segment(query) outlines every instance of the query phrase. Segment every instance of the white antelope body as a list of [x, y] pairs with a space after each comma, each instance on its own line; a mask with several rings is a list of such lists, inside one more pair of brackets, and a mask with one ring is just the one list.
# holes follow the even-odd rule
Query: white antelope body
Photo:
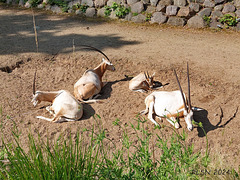
[[82, 101], [85, 99], [92, 99], [94, 95], [96, 95], [100, 92], [102, 88], [106, 83], [104, 83], [102, 82], [102, 78], [106, 70], [115, 71], [115, 68], [108, 58], [104, 53], [97, 49], [89, 46], [86, 46], [85, 50], [86, 49], [92, 49], [97, 51], [103, 54], [107, 59], [107, 60], [103, 58], [102, 61], [103, 62], [96, 67], [96, 68], [89, 70], [85, 71], [83, 75], [74, 85], [74, 94], [77, 99], [81, 101]]
[[45, 108], [55, 117], [51, 118], [47, 118], [42, 116], [36, 116], [36, 118], [43, 119], [49, 121], [56, 122], [71, 121], [75, 121], [80, 120], [83, 114], [83, 108], [82, 104], [75, 99], [70, 93], [70, 92], [63, 90], [59, 90], [61, 91], [52, 91], [48, 92], [40, 91], [36, 91], [35, 95], [33, 97], [32, 101], [34, 106], [35, 106], [42, 101], [52, 102], [52, 105]]
[[143, 72], [142, 72], [136, 76], [132, 79], [130, 80], [129, 85], [129, 89], [133, 91], [144, 92], [148, 92], [148, 91], [153, 89], [153, 79], [155, 75], [155, 74], [154, 72], [152, 76], [149, 76], [148, 71], [147, 73]]
[[[153, 118], [153, 113], [154, 113], [160, 118], [165, 117], [175, 128], [179, 128], [179, 123], [177, 122], [177, 118], [184, 117], [188, 129], [190, 132], [193, 128], [192, 122], [193, 118], [193, 112], [191, 107], [190, 94], [190, 89], [189, 72], [188, 67], [187, 65], [188, 83], [188, 101], [185, 95], [182, 91], [181, 85], [180, 84], [175, 70], [174, 70], [176, 77], [180, 90], [167, 92], [169, 91], [162, 91], [154, 92], [149, 95], [145, 98], [146, 109], [140, 112], [142, 114], [147, 114], [148, 112], [148, 119], [152, 121], [155, 125], [159, 125], [158, 124]], [[187, 106], [186, 102], [188, 102], [188, 106]]]

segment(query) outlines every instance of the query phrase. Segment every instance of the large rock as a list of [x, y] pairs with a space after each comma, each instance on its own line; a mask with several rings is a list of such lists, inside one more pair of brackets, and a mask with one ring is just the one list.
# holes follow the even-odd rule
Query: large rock
[[166, 11], [166, 15], [169, 16], [173, 16], [177, 15], [178, 9], [179, 7], [178, 6], [170, 5], [171, 6], [167, 6]]
[[240, 9], [238, 9], [235, 13], [237, 18], [240, 18]]
[[209, 28], [216, 29], [222, 28], [223, 25], [215, 19], [212, 19], [209, 25], [211, 27]]
[[86, 17], [91, 17], [91, 18], [95, 16], [96, 16], [96, 9], [94, 8], [87, 8], [86, 13], [85, 12]]
[[117, 4], [121, 4], [122, 2], [122, 0], [108, 0], [107, 2], [107, 6], [112, 6], [112, 5], [115, 1]]
[[215, 4], [221, 4], [225, 2], [227, 0], [214, 0]]
[[157, 6], [157, 4], [159, 0], [150, 0], [151, 6]]
[[198, 14], [198, 16], [202, 17], [206, 16], [210, 16], [212, 11], [212, 9], [210, 8], [205, 8], [201, 10]]
[[187, 3], [186, 0], [174, 0], [174, 5], [176, 6], [183, 7], [181, 6], [186, 6]]
[[133, 16], [131, 20], [132, 21], [136, 23], [142, 23], [146, 21], [146, 16], [145, 16], [142, 14], [138, 14], [137, 16]]
[[51, 7], [51, 11], [54, 13], [58, 13], [56, 14], [62, 13], [62, 12], [61, 8], [56, 5], [52, 6]]
[[226, 4], [225, 4], [222, 11], [224, 14], [234, 12], [236, 8], [235, 7], [233, 4], [228, 3]]
[[105, 6], [107, 2], [107, 0], [95, 0], [95, 7], [97, 8], [101, 8]]
[[81, 3], [81, 5], [86, 5], [90, 7], [93, 7], [93, 0], [82, 0]]
[[144, 9], [143, 3], [142, 2], [138, 2], [134, 4], [133, 4], [129, 7], [131, 7], [131, 12], [134, 13], [141, 13]]
[[234, 0], [234, 4], [236, 7], [240, 7], [240, 0]]
[[75, 0], [68, 3], [68, 5], [69, 8], [72, 8], [73, 5], [81, 4], [81, 1], [79, 0]]
[[170, 16], [167, 22], [167, 24], [175, 26], [184, 26], [186, 24], [186, 20], [184, 18], [176, 17], [171, 16], [171, 18]]
[[156, 7], [150, 6], [148, 6], [146, 10], [146, 13], [154, 13], [156, 11]]
[[98, 9], [97, 12], [97, 17], [105, 17], [105, 8], [100, 8], [102, 9]]
[[200, 5], [197, 3], [190, 3], [189, 6], [191, 12], [197, 12], [195, 13], [199, 12], [200, 8]]
[[143, 4], [149, 4], [150, 2], [150, 0], [142, 0]]
[[162, 24], [166, 22], [167, 21], [167, 17], [161, 12], [155, 12], [152, 16], [150, 23], [155, 23]]
[[173, 0], [162, 0], [157, 4], [159, 5], [163, 5], [168, 6], [173, 4]]
[[203, 7], [213, 8], [215, 6], [215, 2], [211, 0], [205, 0], [203, 5], [205, 6]]
[[223, 5], [219, 4], [221, 5], [218, 5], [214, 7], [214, 11], [222, 11], [223, 7]]
[[178, 12], [177, 16], [184, 17], [189, 17], [190, 15], [190, 8], [188, 7], [180, 7], [179, 11]]
[[161, 12], [166, 12], [166, 6], [164, 5], [158, 4], [156, 8], [156, 11]]
[[195, 28], [203, 28], [207, 26], [207, 24], [203, 19], [203, 18], [197, 15], [195, 16], [194, 16], [188, 20], [187, 25], [188, 27]]
[[217, 19], [223, 17], [223, 13], [221, 11], [217, 10], [218, 11], [213, 11], [211, 15], [212, 19]]
[[141, 0], [127, 0], [127, 4], [132, 5], [130, 4], [134, 4], [140, 1]]

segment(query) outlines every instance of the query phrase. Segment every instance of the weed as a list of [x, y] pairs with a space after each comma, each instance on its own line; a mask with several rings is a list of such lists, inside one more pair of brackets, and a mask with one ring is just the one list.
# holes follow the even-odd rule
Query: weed
[[204, 14], [203, 19], [207, 24], [209, 27], [211, 20], [211, 16], [207, 16], [205, 15]]
[[228, 26], [236, 26], [237, 22], [238, 23], [235, 16], [234, 18], [233, 16], [229, 14], [225, 14], [222, 18], [219, 19], [219, 22], [226, 24]]
[[118, 4], [115, 2], [113, 2], [112, 6], [105, 6], [105, 10], [104, 12], [105, 16], [110, 16], [111, 12], [113, 11], [118, 18], [123, 18], [130, 12], [130, 8], [126, 8], [126, 7], [120, 4]]

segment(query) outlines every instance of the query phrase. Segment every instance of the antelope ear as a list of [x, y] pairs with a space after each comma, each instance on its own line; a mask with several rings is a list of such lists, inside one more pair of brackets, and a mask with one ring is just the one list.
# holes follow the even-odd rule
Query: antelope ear
[[155, 71], [152, 75], [153, 78], [155, 75]]
[[103, 57], [102, 60], [104, 63], [106, 61]]

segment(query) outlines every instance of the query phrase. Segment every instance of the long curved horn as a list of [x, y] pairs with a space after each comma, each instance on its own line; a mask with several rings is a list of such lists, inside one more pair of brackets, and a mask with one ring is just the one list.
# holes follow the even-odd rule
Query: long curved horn
[[179, 88], [180, 89], [183, 100], [185, 108], [185, 110], [188, 110], [187, 107], [185, 99], [183, 93], [180, 83], [178, 79], [177, 73], [176, 73], [175, 69], [173, 69], [176, 77]]
[[144, 73], [145, 79], [147, 80], [148, 79], [145, 71]]
[[187, 62], [187, 71], [188, 85], [188, 104], [189, 108], [188, 110], [190, 113], [191, 108], [192, 110], [191, 103], [190, 90], [190, 84], [189, 71], [189, 67]]
[[109, 58], [108, 58], [106, 54], [105, 54], [100, 50], [94, 47], [87, 45], [79, 45], [83, 47], [79, 49], [85, 49], [94, 50], [100, 53], [106, 57], [109, 62], [111, 62]]
[[35, 70], [33, 82], [33, 94], [34, 96], [36, 91], [35, 90], [36, 86], [35, 88], [36, 82], [35, 83], [36, 79], [36, 74], [37, 70]]
[[150, 78], [148, 71], [147, 72], [147, 77]]

